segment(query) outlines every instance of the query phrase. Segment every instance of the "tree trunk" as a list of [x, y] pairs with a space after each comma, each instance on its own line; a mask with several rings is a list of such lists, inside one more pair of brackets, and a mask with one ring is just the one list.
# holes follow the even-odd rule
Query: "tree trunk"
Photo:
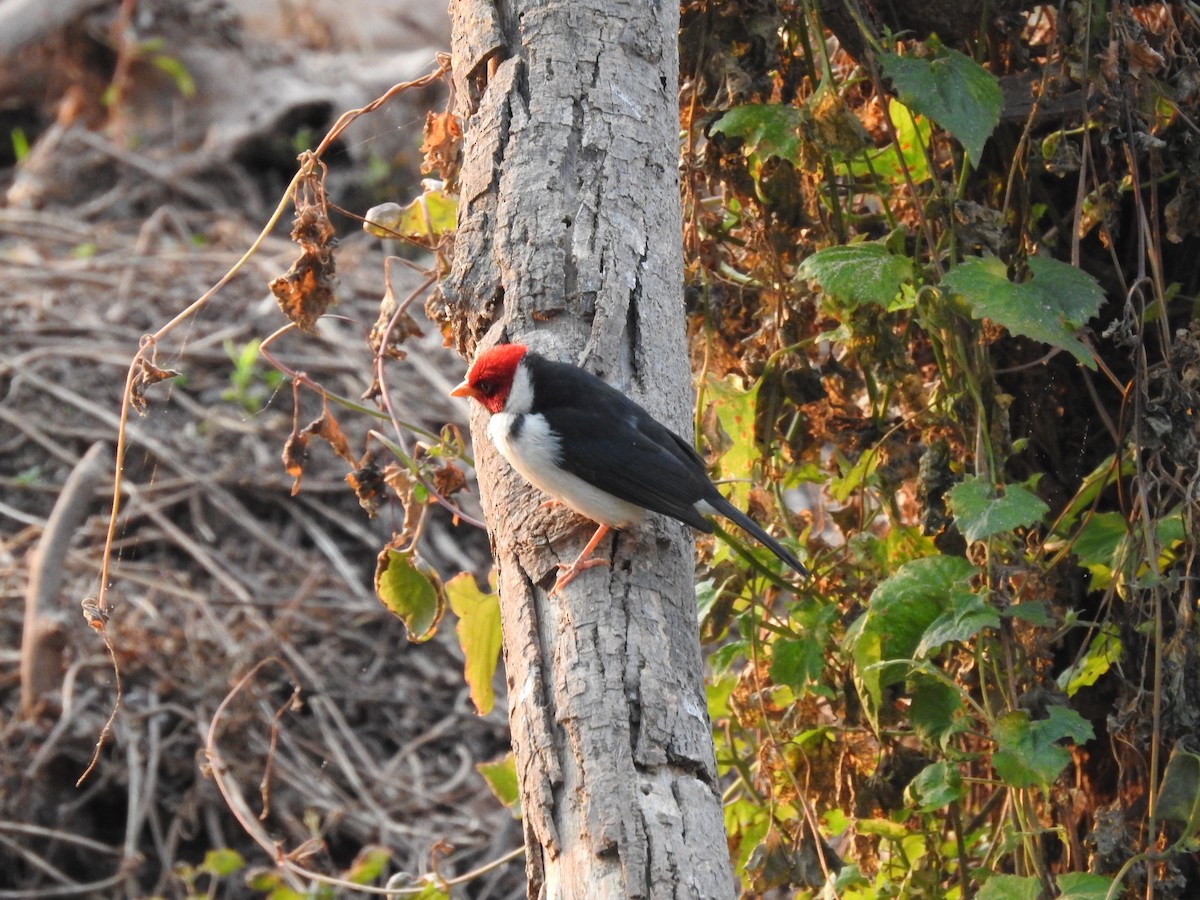
[[[681, 232], [677, 161], [677, 4], [630, 0], [516, 0], [502, 5], [456, 0], [451, 4], [456, 102], [465, 133], [458, 234], [451, 273], [432, 312], [449, 323], [465, 356], [497, 341], [523, 341], [549, 357], [578, 362], [620, 387], [681, 433], [688, 434], [689, 383], [683, 318]], [[564, 509], [541, 509], [544, 499], [509, 468], [485, 437], [486, 415], [476, 408], [472, 421], [481, 496], [498, 565], [512, 734], [521, 789], [530, 897], [731, 897], [733, 890], [704, 691], [694, 598], [691, 536], [684, 525], [656, 517], [601, 544], [613, 566], [588, 570], [553, 599], [545, 593], [559, 562], [571, 561], [595, 528]]]

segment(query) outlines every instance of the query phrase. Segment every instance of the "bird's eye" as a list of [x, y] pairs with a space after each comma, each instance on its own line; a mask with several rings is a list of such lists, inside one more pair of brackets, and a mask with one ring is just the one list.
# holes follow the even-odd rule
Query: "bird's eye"
[[489, 396], [493, 394], [495, 390], [495, 383], [490, 379], [483, 379], [477, 383], [476, 387], [479, 392], [485, 396]]

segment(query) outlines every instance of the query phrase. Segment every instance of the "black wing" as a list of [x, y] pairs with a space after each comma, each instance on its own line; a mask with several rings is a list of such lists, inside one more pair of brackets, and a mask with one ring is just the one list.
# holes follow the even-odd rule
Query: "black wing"
[[695, 509], [695, 504], [715, 490], [707, 476], [703, 462], [691, 445], [662, 425], [636, 403], [594, 375], [576, 367], [550, 361], [530, 354], [538, 409], [555, 433], [570, 437], [570, 449], [564, 447], [560, 464], [568, 471], [592, 485], [623, 500], [679, 520], [708, 533], [713, 526]]

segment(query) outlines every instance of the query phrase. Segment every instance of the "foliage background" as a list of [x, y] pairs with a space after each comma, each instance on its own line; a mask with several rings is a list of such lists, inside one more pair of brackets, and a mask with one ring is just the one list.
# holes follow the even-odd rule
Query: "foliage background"
[[[710, 710], [725, 779], [729, 844], [746, 894], [817, 892], [829, 878], [839, 896], [1189, 896], [1196, 891], [1200, 782], [1194, 569], [1200, 331], [1193, 321], [1197, 278], [1197, 17], [1190, 5], [1003, 4], [881, 12], [857, 5], [715, 0], [682, 6], [681, 165], [698, 441], [738, 501], [800, 549], [816, 575], [793, 585], [751, 547], [703, 541], [697, 596], [711, 669]], [[127, 702], [99, 781], [80, 796], [63, 787], [85, 763], [107, 711], [109, 663], [90, 634], [66, 629], [64, 666], [94, 679], [74, 706], [70, 679], [36, 718], [17, 716], [15, 674], [5, 689], [5, 757], [37, 760], [33, 775], [4, 773], [5, 839], [20, 861], [5, 888], [119, 883], [126, 892], [265, 894], [311, 889], [315, 870], [376, 884], [422, 871], [429, 896], [517, 833], [469, 764], [501, 749], [503, 726], [465, 713], [491, 705], [496, 602], [468, 577], [441, 584], [412, 550], [446, 576], [470, 566], [453, 547], [465, 539], [443, 507], [471, 515], [458, 473], [470, 460], [438, 397], [453, 382], [429, 365], [438, 337], [416, 308], [424, 276], [383, 278], [383, 252], [324, 201], [360, 214], [378, 200], [419, 201], [380, 231], [436, 252], [453, 202], [456, 127], [440, 114], [426, 121], [425, 170], [444, 181], [434, 189], [371, 180], [398, 157], [325, 176], [309, 159], [297, 211], [331, 223], [312, 255], [340, 273], [337, 314], [286, 338], [273, 357], [300, 387], [293, 399], [255, 351], [279, 319], [260, 291], [289, 261], [280, 238], [260, 253], [255, 287], [233, 289], [159, 360], [185, 372], [170, 396], [185, 412], [151, 411], [132, 471], [117, 573], [131, 606], [109, 624]], [[25, 157], [16, 136], [3, 250], [23, 299], [5, 308], [5, 501], [30, 528], [4, 533], [5, 592], [15, 599], [29, 580], [23, 557], [44, 524], [54, 487], [92, 439], [112, 435], [116, 381], [138, 339], [218, 278], [250, 241], [202, 166], [99, 199], [33, 193], [43, 212], [21, 212], [39, 163], [87, 163], [85, 183], [161, 161], [155, 143], [135, 144], [138, 76], [121, 102], [72, 121], [81, 144], [48, 144], [46, 118]], [[178, 44], [180, 66], [120, 40], [115, 10], [63, 41], [117, 33], [57, 88], [109, 86], [123, 70], [144, 78], [147, 93], [183, 93], [193, 48]], [[278, 771], [262, 827], [235, 818], [194, 759], [223, 697], [237, 702], [229, 773], [249, 795], [265, 769]], [[67, 568], [77, 597], [92, 591], [103, 518], [92, 518]], [[115, 310], [88, 319], [67, 298], [82, 283], [117, 293]], [[301, 103], [284, 165], [329, 124]], [[472, 897], [520, 892], [512, 870], [470, 880]], [[362, 589], [381, 546], [376, 584], [404, 619], [405, 632]], [[283, 182], [254, 154], [235, 158], [273, 197]], [[289, 472], [303, 475], [299, 508], [274, 458], [290, 427]], [[107, 163], [81, 152], [91, 132], [115, 139]], [[72, 380], [115, 385], [112, 394], [53, 391]], [[501, 763], [482, 774], [505, 800], [512, 786]], [[365, 524], [360, 501], [385, 500], [383, 525]], [[99, 875], [85, 862], [90, 839], [114, 865]], [[436, 837], [452, 837], [466, 855], [446, 865]], [[393, 684], [386, 697], [363, 701], [357, 682]], [[288, 661], [282, 677], [261, 678], [274, 656]], [[448, 604], [459, 640], [436, 628]], [[302, 707], [290, 702], [293, 683], [315, 695]], [[124, 223], [151, 220], [153, 241]], [[423, 96], [405, 129], [437, 102]], [[433, 642], [399, 650], [401, 633]], [[300, 588], [277, 571], [310, 573]], [[429, 693], [390, 707], [418, 684]], [[349, 469], [357, 497], [336, 482]], [[939, 12], [937, 37], [921, 16]]]

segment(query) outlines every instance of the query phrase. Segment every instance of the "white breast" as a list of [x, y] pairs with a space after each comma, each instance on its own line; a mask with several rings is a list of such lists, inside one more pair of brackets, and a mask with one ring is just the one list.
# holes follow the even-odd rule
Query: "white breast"
[[[589, 484], [580, 478], [560, 468], [558, 462], [560, 450], [558, 438], [551, 432], [545, 419], [539, 415], [502, 412], [492, 415], [488, 425], [488, 434], [495, 446], [519, 474], [548, 496], [561, 502], [588, 519], [615, 528], [624, 528], [641, 520], [646, 512], [642, 508], [622, 500]], [[514, 436], [514, 425], [519, 418], [521, 423]]]

